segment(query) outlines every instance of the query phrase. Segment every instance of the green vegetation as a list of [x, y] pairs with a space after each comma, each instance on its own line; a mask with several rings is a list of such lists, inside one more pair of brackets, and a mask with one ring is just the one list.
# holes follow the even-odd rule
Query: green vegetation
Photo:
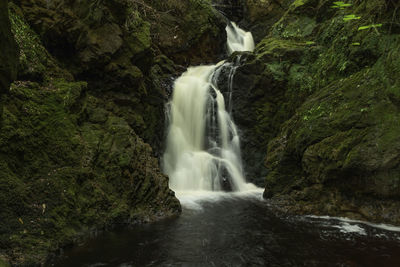
[[352, 5], [353, 4], [343, 2], [341, 1], [337, 1], [332, 3], [334, 4], [331, 6], [333, 8], [344, 9], [348, 7], [351, 7]]
[[[35, 264], [44, 262], [48, 254], [63, 246], [76, 243], [92, 231], [117, 225], [152, 221], [179, 213], [179, 203], [168, 188], [168, 178], [161, 173], [157, 158], [162, 152], [164, 105], [170, 93], [172, 82], [187, 66], [217, 61], [224, 52], [225, 36], [225, 22], [212, 8], [210, 0], [176, 1], [119, 0], [107, 1], [23, 1], [9, 3], [10, 21], [2, 22], [1, 29], [9, 43], [0, 57], [1, 63], [10, 62], [8, 69], [1, 73], [1, 83], [0, 166], [0, 264]], [[265, 176], [266, 187], [265, 196], [282, 201], [282, 207], [290, 211], [349, 217], [400, 224], [399, 194], [400, 100], [400, 34], [397, 2], [381, 0], [361, 1], [297, 0], [270, 4], [275, 10], [260, 11], [260, 1], [248, 4], [250, 22], [257, 21], [264, 29], [257, 33], [260, 40], [254, 53], [236, 53], [229, 60], [236, 61], [239, 54], [241, 63], [234, 76], [234, 116], [245, 136], [243, 148], [247, 163], [256, 168], [264, 162], [269, 169], [258, 176]], [[16, 59], [11, 33], [19, 47], [19, 64]], [[5, 29], [10, 23], [12, 32]], [[10, 80], [17, 80], [9, 87]]]
[[[400, 134], [398, 109], [400, 81], [394, 72], [400, 69], [392, 58], [398, 54], [400, 41], [397, 26], [399, 22], [395, 15], [396, 3], [381, 0], [336, 2], [322, 1], [297, 1], [291, 5], [258, 45], [254, 56], [248, 56], [243, 69], [239, 68], [237, 76], [251, 75], [249, 79], [241, 78], [243, 82], [242, 88], [249, 96], [242, 94], [243, 99], [249, 99], [247, 105], [240, 99], [236, 100], [240, 105], [240, 110], [247, 118], [237, 115], [244, 123], [240, 125], [249, 136], [249, 145], [256, 144], [246, 153], [254, 153], [259, 158], [259, 151], [264, 151], [265, 162], [268, 169], [265, 196], [279, 202], [283, 209], [296, 212], [324, 214], [395, 223], [400, 223], [398, 195], [400, 168], [393, 158], [398, 156], [399, 138]], [[344, 212], [352, 203], [358, 203], [353, 212]], [[307, 21], [312, 23], [302, 24]]]
[[[179, 59], [194, 61], [199, 60], [202, 54], [196, 56], [192, 51], [207, 54], [212, 62], [224, 47], [217, 45], [210, 47], [208, 42], [225, 31], [208, 1], [163, 1], [163, 5], [157, 6], [160, 2], [115, 0], [111, 1], [16, 1], [9, 4], [11, 28], [7, 38], [12, 39], [11, 33], [20, 47], [19, 56], [18, 76], [7, 94], [1, 91], [2, 115], [0, 134], [0, 263], [7, 262], [30, 265], [43, 264], [48, 255], [67, 245], [74, 244], [94, 231], [113, 227], [118, 224], [130, 224], [153, 221], [180, 213], [180, 204], [168, 186], [168, 178], [162, 174], [155, 155], [159, 154], [163, 135], [164, 103], [172, 75], [177, 75]], [[171, 37], [171, 24], [179, 26], [173, 29], [180, 38]]]
[[357, 20], [361, 18], [360, 16], [357, 16], [353, 14], [349, 15], [345, 15], [343, 19], [344, 21]]
[[[149, 222], [180, 213], [180, 204], [168, 186], [168, 177], [162, 174], [156, 156], [160, 154], [163, 136], [164, 105], [171, 79], [183, 70], [181, 65], [214, 62], [224, 48], [222, 44], [210, 42], [225, 34], [224, 21], [213, 11], [210, 1], [197, 0], [183, 1], [170, 0], [166, 1], [123, 0], [107, 1], [24, 1], [13, 1], [1, 8], [3, 13], [9, 9], [10, 15], [2, 25], [12, 24], [7, 38], [16, 41], [19, 47], [18, 75], [9, 75], [8, 80], [16, 80], [7, 92], [0, 90], [3, 114], [0, 129], [0, 266], [5, 262], [30, 265], [43, 264], [48, 255], [67, 245], [75, 244], [92, 232], [121, 225]], [[0, 57], [1, 63], [12, 60]], [[8, 46], [3, 51], [12, 51]]]
[[372, 25], [361, 26], [357, 29], [360, 31], [361, 30], [366, 30], [371, 28], [375, 28], [382, 27], [382, 24], [370, 24]]

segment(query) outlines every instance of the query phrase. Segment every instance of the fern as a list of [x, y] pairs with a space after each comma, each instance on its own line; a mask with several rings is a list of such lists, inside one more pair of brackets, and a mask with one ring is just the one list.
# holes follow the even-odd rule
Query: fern
[[346, 16], [342, 19], [345, 21], [356, 20], [361, 19], [361, 16], [357, 16], [353, 14], [349, 14], [351, 15], [344, 15]]
[[372, 25], [361, 26], [357, 29], [360, 31], [361, 30], [366, 30], [371, 28], [375, 28], [382, 27], [382, 24], [370, 24]]
[[345, 3], [341, 1], [336, 1], [338, 2], [333, 2], [333, 5], [331, 7], [333, 8], [344, 9], [344, 8], [352, 6], [352, 4]]

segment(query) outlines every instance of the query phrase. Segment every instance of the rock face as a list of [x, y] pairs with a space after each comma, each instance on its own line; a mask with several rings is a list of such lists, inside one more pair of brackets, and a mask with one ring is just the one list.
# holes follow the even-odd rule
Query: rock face
[[[1, 245], [12, 261], [30, 263], [40, 262], [47, 256], [48, 250], [72, 243], [76, 238], [97, 228], [102, 228], [116, 224], [125, 224], [137, 221], [151, 221], [161, 217], [173, 215], [179, 211], [180, 206], [173, 192], [169, 190], [167, 177], [161, 174], [157, 161], [152, 155], [151, 147], [140, 139], [126, 121], [103, 108], [105, 104], [86, 94], [86, 84], [61, 80], [57, 80], [44, 86], [33, 82], [15, 82], [11, 88], [11, 93], [5, 100], [0, 149], [1, 164], [0, 168], [1, 192]], [[33, 254], [29, 253], [32, 247], [36, 248]], [[87, 121], [83, 121], [83, 117], [88, 117]]]
[[[17, 81], [12, 84], [8, 94], [3, 96], [4, 112], [0, 132], [0, 224], [0, 266], [4, 260], [16, 264], [42, 264], [50, 253], [56, 252], [58, 248], [75, 243], [92, 232], [120, 224], [128, 224], [152, 221], [180, 213], [180, 204], [168, 186], [168, 177], [162, 174], [157, 158], [161, 151], [164, 132], [164, 108], [174, 77], [182, 73], [185, 64], [196, 64], [200, 62], [217, 61], [224, 49], [225, 33], [223, 20], [213, 10], [208, 1], [139, 1], [124, 0], [102, 1], [73, 1], [17, 0], [9, 4], [12, 33], [20, 49], [18, 67], [10, 52], [4, 62], [12, 63], [5, 71], [4, 85], [9, 85], [18, 68]], [[6, 39], [10, 41], [6, 49], [11, 50], [12, 38], [10, 30]], [[6, 34], [7, 22], [1, 24]], [[8, 10], [5, 2], [2, 14]]]
[[[400, 80], [396, 74], [400, 67], [398, 58], [400, 49], [398, 19], [393, 12], [399, 8], [398, 4], [378, 0], [358, 3], [346, 8], [333, 8], [331, 1], [294, 1], [279, 20], [269, 29], [269, 33], [258, 44], [254, 54], [235, 55], [231, 60], [236, 61], [240, 55], [241, 63], [234, 78], [234, 118], [244, 132], [244, 156], [247, 164], [260, 165], [260, 159], [264, 154], [266, 170], [260, 167], [253, 177], [259, 177], [267, 173], [265, 197], [277, 202], [282, 209], [300, 213], [324, 214], [400, 224], [400, 137], [399, 110]], [[349, 20], [343, 18], [355, 13], [361, 19]], [[374, 17], [373, 25], [367, 20]]]
[[263, 37], [265, 37], [273, 24], [279, 20], [288, 8], [292, 0], [212, 0], [213, 4], [216, 9], [228, 19], [235, 22], [245, 29], [251, 31], [256, 42], [261, 41]]
[[8, 92], [11, 82], [16, 78], [18, 61], [17, 48], [15, 41], [11, 32], [11, 28], [8, 14], [8, 10], [7, 6], [9, 1], [3, 0], [0, 3], [0, 37], [1, 41], [0, 46], [1, 51], [0, 58], [0, 95]]
[[293, 1], [289, 0], [246, 0], [245, 3], [243, 19], [240, 24], [251, 31], [253, 35], [256, 42], [261, 41], [268, 33], [270, 29], [282, 16], [288, 8]]
[[172, 82], [169, 77], [176, 75], [181, 70], [177, 65], [185, 66], [217, 61], [224, 49], [225, 35], [225, 24], [207, 1], [192, 0], [188, 1], [165, 0], [149, 1], [116, 0], [110, 1], [84, 1], [72, 0], [66, 1], [22, 0], [18, 2], [27, 21], [39, 35], [46, 48], [71, 73], [77, 78], [88, 82], [89, 90], [108, 101], [118, 102], [118, 112], [143, 139], [154, 147], [156, 153], [160, 153], [164, 132], [159, 130], [165, 128], [160, 124], [164, 119], [164, 103], [166, 99], [165, 85]]
[[246, 8], [246, 0], [213, 0], [213, 6], [224, 16], [231, 21], [233, 21], [237, 23], [244, 19], [244, 16]]

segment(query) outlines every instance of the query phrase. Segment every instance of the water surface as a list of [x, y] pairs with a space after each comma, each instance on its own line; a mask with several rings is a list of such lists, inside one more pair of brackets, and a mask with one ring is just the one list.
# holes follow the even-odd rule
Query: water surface
[[177, 218], [164, 220], [160, 222], [102, 234], [80, 246], [65, 252], [64, 256], [56, 262], [55, 266], [182, 266], [396, 266], [400, 266], [400, 229], [394, 227], [387, 230], [359, 222], [345, 221], [337, 219], [301, 216], [277, 216], [267, 202], [261, 199], [261, 192], [248, 194], [228, 194], [214, 193], [200, 201], [199, 196], [189, 197], [181, 196], [184, 207], [182, 215]]

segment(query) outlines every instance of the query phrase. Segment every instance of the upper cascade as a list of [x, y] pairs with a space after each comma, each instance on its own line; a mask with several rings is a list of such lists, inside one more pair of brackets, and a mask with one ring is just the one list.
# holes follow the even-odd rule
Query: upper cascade
[[233, 22], [232, 22], [226, 26], [227, 38], [227, 43], [229, 55], [237, 51], [250, 51], [252, 52], [254, 50], [255, 46], [254, 40], [251, 32], [246, 32], [240, 28]]
[[[168, 114], [169, 124], [166, 149], [163, 158], [163, 168], [170, 178], [170, 187], [176, 191], [243, 191], [257, 188], [252, 184], [245, 183], [240, 150], [240, 141], [237, 128], [232, 119], [231, 114], [226, 110], [230, 110], [230, 101], [226, 102], [224, 96], [218, 89], [216, 84], [221, 67], [231, 67], [230, 81], [236, 68], [232, 63], [224, 63], [223, 61], [215, 65], [191, 67], [175, 81], [172, 100], [169, 104]], [[254, 43], [251, 33], [245, 32], [232, 22], [226, 28], [228, 38], [227, 43], [230, 54], [236, 51], [253, 51]]]

